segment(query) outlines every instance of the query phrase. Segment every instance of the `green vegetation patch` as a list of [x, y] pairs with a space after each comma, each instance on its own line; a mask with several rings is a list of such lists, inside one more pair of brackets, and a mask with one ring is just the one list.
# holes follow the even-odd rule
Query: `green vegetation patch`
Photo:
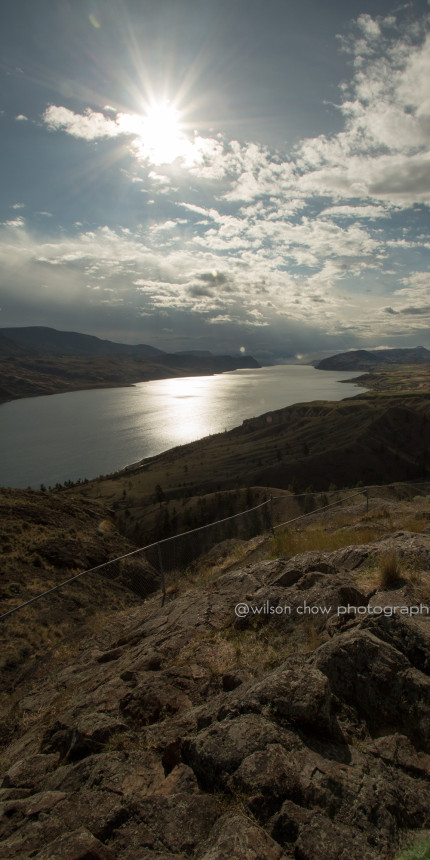
[[396, 856], [395, 860], [430, 860], [430, 838], [428, 838], [418, 840], [412, 845]]

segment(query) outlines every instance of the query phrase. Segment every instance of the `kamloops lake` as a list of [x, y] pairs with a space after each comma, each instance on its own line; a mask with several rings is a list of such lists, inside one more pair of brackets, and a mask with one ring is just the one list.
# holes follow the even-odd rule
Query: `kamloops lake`
[[17, 400], [0, 406], [0, 486], [39, 488], [41, 484], [54, 486], [68, 479], [91, 478], [116, 471], [138, 461], [179, 445], [238, 426], [245, 419], [300, 402], [316, 400], [340, 400], [364, 390], [351, 382], [340, 384], [341, 380], [354, 379], [359, 373], [315, 370], [312, 366], [282, 365], [243, 370], [211, 376], [179, 378], [144, 382], [128, 387], [88, 390]]

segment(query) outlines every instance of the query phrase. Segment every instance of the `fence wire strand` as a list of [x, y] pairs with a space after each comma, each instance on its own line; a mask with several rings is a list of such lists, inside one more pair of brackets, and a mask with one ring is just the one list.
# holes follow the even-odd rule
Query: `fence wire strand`
[[[273, 525], [273, 504], [281, 501], [293, 503], [300, 498], [308, 498], [314, 496], [326, 497], [326, 492], [311, 492], [271, 497], [248, 509], [175, 535], [160, 539], [116, 558], [83, 571], [34, 596], [0, 615], [0, 621], [32, 604], [91, 573], [107, 574], [120, 586], [124, 586], [142, 598], [161, 589], [163, 596], [163, 604], [166, 594], [166, 572], [181, 569], [223, 542], [233, 539], [249, 540], [253, 536], [271, 531], [273, 535], [275, 530], [344, 503], [359, 496], [365, 496], [368, 509], [370, 490], [392, 487], [400, 483], [405, 483], [409, 486], [429, 486], [430, 482], [394, 482], [393, 484], [367, 486], [348, 496], [301, 514], [284, 522]], [[205, 547], [204, 533], [209, 537]], [[189, 542], [190, 535], [197, 539]]]

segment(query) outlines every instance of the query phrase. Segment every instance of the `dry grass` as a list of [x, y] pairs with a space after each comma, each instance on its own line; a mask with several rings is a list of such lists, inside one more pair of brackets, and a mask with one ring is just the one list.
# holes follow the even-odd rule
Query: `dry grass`
[[295, 650], [291, 635], [278, 631], [266, 623], [263, 627], [250, 627], [242, 630], [231, 627], [222, 632], [222, 636], [234, 648], [235, 666], [256, 674], [271, 670], [281, 663]]
[[[259, 676], [262, 672], [269, 671], [281, 663], [290, 654], [298, 650], [298, 644], [292, 634], [279, 631], [266, 624], [262, 627], [255, 626], [244, 629], [238, 629], [233, 625], [217, 631], [212, 630], [195, 636], [179, 654], [172, 655], [167, 665], [178, 669], [182, 666], [189, 666], [190, 662], [197, 662], [207, 668], [211, 676], [215, 678], [232, 671], [243, 670], [254, 676]], [[299, 638], [307, 641], [308, 637], [303, 635]], [[308, 642], [304, 650], [311, 650]], [[302, 643], [299, 650], [303, 650]]]
[[402, 566], [398, 554], [393, 550], [392, 550], [380, 556], [378, 560], [379, 574], [379, 586], [384, 589], [397, 586], [402, 580]]
[[405, 517], [402, 521], [402, 529], [406, 531], [421, 533], [428, 527], [429, 521], [418, 513]]
[[322, 632], [317, 630], [313, 624], [307, 632], [307, 640], [305, 650], [312, 652], [321, 645], [325, 641], [327, 637]]
[[294, 529], [279, 532], [275, 535], [270, 552], [270, 558], [293, 556], [308, 551], [322, 551], [339, 549], [352, 544], [364, 544], [375, 540], [375, 530], [365, 526], [359, 529], [345, 528], [333, 531], [328, 531], [321, 527], [315, 527], [304, 530]]

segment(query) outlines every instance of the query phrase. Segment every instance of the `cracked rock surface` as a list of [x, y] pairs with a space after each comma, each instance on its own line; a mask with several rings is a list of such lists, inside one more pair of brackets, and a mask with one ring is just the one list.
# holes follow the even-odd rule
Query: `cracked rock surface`
[[[13, 738], [2, 752], [0, 860], [34, 857], [39, 860], [172, 860], [185, 857], [200, 860], [392, 860], [403, 840], [430, 828], [430, 624], [425, 615], [356, 614], [351, 607], [415, 605], [418, 596], [408, 581], [384, 593], [366, 585], [355, 573], [393, 543], [403, 560], [417, 556], [429, 569], [430, 535], [399, 532], [371, 544], [253, 564], [183, 593], [161, 606], [157, 597], [125, 613], [108, 629], [83, 642], [79, 651], [49, 673], [36, 673], [14, 698], [2, 720], [14, 722]], [[240, 602], [266, 608], [267, 612], [236, 618], [233, 607]], [[306, 605], [331, 607], [331, 611], [306, 616], [295, 611]], [[276, 605], [291, 606], [291, 614], [269, 613]], [[337, 617], [335, 608], [349, 603], [351, 611]]]

